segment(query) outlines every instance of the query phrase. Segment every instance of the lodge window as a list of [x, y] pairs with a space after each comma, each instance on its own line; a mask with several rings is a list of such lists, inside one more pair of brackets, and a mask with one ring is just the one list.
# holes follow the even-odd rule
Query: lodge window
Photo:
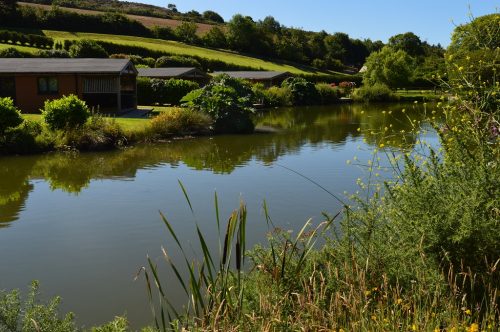
[[42, 78], [38, 78], [38, 93], [41, 94], [57, 94], [58, 92], [58, 81], [56, 77], [40, 77]]

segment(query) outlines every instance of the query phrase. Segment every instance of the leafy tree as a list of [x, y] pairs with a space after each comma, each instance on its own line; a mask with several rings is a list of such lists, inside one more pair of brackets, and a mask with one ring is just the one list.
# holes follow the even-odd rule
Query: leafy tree
[[15, 107], [12, 99], [7, 97], [8, 98], [0, 98], [0, 134], [4, 134], [7, 129], [10, 128], [16, 127], [22, 123], [23, 119], [19, 110]]
[[447, 51], [454, 56], [462, 56], [471, 51], [479, 49], [489, 49], [493, 50], [500, 46], [500, 14], [497, 13], [493, 14], [482, 16], [475, 19], [470, 23], [458, 26], [454, 31], [451, 42]]
[[394, 51], [390, 46], [385, 46], [381, 51], [370, 54], [366, 61], [367, 70], [364, 74], [363, 79], [363, 83], [369, 85], [373, 85], [377, 83], [381, 83], [393, 88], [406, 86], [410, 82], [415, 70], [415, 60], [404, 51], [402, 50]]
[[197, 24], [193, 22], [183, 21], [180, 25], [175, 28], [174, 32], [178, 39], [183, 42], [190, 44], [194, 44], [198, 42], [198, 37], [196, 33], [197, 31]]
[[171, 3], [167, 5], [167, 9], [173, 12], [174, 13], [178, 13], [178, 10], [175, 4], [171, 4]]
[[266, 32], [271, 34], [278, 35], [282, 32], [282, 27], [280, 23], [272, 16], [268, 16], [258, 23], [260, 28]]
[[[500, 69], [500, 14], [492, 14], [479, 17], [466, 24], [458, 26], [455, 30], [452, 36], [452, 41], [446, 53], [446, 59], [449, 84], [455, 87], [455, 91], [465, 99], [475, 104], [480, 100], [480, 104], [473, 106], [482, 111], [486, 110], [489, 112], [497, 112], [500, 107], [500, 100], [498, 97], [498, 73]], [[492, 130], [498, 132], [498, 122]]]
[[251, 18], [247, 16], [245, 17], [239, 14], [237, 14], [230, 20], [227, 26], [227, 39], [230, 47], [234, 50], [242, 52], [250, 52], [255, 49], [254, 46], [259, 39], [255, 22]]
[[328, 54], [328, 56], [334, 59], [338, 59], [344, 63], [346, 63], [348, 52], [350, 45], [350, 40], [348, 35], [344, 33], [336, 33], [325, 37], [325, 44]]
[[419, 56], [423, 56], [425, 52], [422, 42], [418, 36], [411, 32], [406, 32], [408, 33], [400, 34], [396, 35], [389, 38], [388, 45], [392, 46], [393, 49], [398, 50], [403, 50], [409, 55], [413, 57]]
[[187, 17], [191, 18], [195, 20], [200, 20], [202, 19], [202, 15], [197, 11], [196, 10], [193, 10], [186, 12], [184, 15]]
[[71, 57], [76, 58], [108, 58], [108, 54], [104, 48], [95, 41], [91, 40], [82, 39], [77, 41], [73, 43], [69, 49], [69, 53]]
[[202, 15], [203, 19], [217, 23], [224, 23], [224, 19], [217, 13], [213, 11], [209, 10], [206, 11], [202, 13], [204, 14]]
[[241, 80], [233, 78], [225, 74], [214, 77], [211, 82], [201, 89], [193, 91], [184, 97], [181, 101], [186, 106], [205, 113], [209, 115], [214, 121], [214, 126], [213, 128], [216, 133], [249, 133], [254, 131], [254, 125], [250, 117], [253, 112], [252, 103], [254, 96], [251, 87], [245, 82]]
[[227, 40], [225, 35], [221, 28], [215, 26], [206, 33], [202, 38], [204, 45], [215, 48], [226, 48], [227, 46]]

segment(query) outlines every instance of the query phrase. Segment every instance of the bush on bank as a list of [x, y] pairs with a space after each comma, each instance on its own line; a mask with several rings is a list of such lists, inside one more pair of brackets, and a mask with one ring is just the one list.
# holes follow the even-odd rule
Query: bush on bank
[[187, 107], [204, 113], [210, 116], [213, 121], [213, 131], [216, 133], [251, 133], [255, 128], [250, 115], [254, 112], [253, 105], [254, 95], [252, 90], [248, 83], [238, 79], [232, 78], [226, 74], [222, 74], [213, 78], [210, 83], [201, 89], [195, 90], [186, 95], [181, 101]]

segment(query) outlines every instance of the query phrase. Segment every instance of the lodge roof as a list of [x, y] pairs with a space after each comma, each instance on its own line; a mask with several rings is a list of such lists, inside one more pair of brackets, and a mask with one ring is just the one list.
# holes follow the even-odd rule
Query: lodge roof
[[127, 59], [112, 59], [90, 58], [79, 58], [65, 59], [53, 58], [0, 58], [0, 74], [28, 74], [32, 73], [63, 74], [84, 74], [88, 73], [97, 74], [119, 74], [127, 70], [131, 71], [135, 73], [136, 71], [131, 62]]
[[285, 78], [292, 75], [288, 72], [270, 71], [218, 71], [213, 73], [215, 75], [226, 74], [234, 78], [238, 78], [252, 80], [271, 80], [281, 78]]
[[164, 78], [189, 77], [207, 77], [208, 75], [204, 72], [194, 67], [171, 67], [167, 68], [138, 68], [138, 77]]

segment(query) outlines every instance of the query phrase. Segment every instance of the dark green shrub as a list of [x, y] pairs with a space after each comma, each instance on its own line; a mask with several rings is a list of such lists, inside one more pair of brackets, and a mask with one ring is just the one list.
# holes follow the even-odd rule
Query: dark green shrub
[[181, 100], [187, 106], [207, 114], [213, 119], [214, 123], [213, 128], [216, 133], [249, 133], [254, 131], [254, 125], [250, 116], [253, 112], [252, 103], [254, 96], [251, 88], [248, 83], [238, 79], [232, 78], [225, 74], [217, 76], [207, 85], [204, 88], [192, 91]]
[[319, 83], [315, 85], [315, 86], [319, 96], [321, 104], [329, 104], [334, 103], [338, 101], [340, 97], [340, 92], [338, 88], [333, 87], [329, 84], [323, 83]]
[[180, 56], [163, 56], [159, 58], [156, 61], [155, 67], [159, 68], [172, 67], [192, 67], [201, 68], [201, 65], [197, 60], [190, 57]]
[[74, 42], [69, 49], [69, 53], [71, 57], [76, 58], [108, 58], [108, 54], [104, 48], [93, 40], [88, 40], [82, 39], [84, 40], [79, 40]]
[[291, 77], [282, 82], [282, 87], [289, 88], [292, 94], [293, 98], [293, 105], [304, 105], [319, 104], [319, 96], [314, 84], [301, 77]]
[[68, 96], [64, 96], [60, 99], [45, 102], [42, 112], [43, 117], [49, 128], [53, 130], [63, 129], [70, 129], [82, 126], [86, 122], [90, 115], [89, 109], [85, 102], [79, 99], [74, 95], [70, 95]]
[[369, 102], [371, 101], [376, 102], [380, 102], [397, 100], [397, 97], [392, 91], [389, 87], [383, 84], [378, 83], [371, 86], [365, 85], [360, 88], [356, 89], [352, 95], [352, 98], [357, 101], [364, 101]]
[[166, 103], [174, 104], [175, 105], [179, 105], [182, 98], [190, 92], [200, 88], [199, 84], [196, 82], [180, 79], [170, 79], [165, 82], [166, 90]]
[[178, 39], [172, 28], [164, 26], [155, 26], [151, 28], [151, 31], [154, 37], [159, 39], [168, 40], [176, 40]]
[[45, 135], [43, 135], [44, 131], [42, 125], [38, 122], [29, 120], [25, 120], [20, 126], [8, 129], [5, 133], [4, 137], [0, 139], [0, 153], [13, 154], [28, 154], [46, 151], [50, 150], [53, 146], [53, 142], [52, 138]]
[[19, 126], [23, 121], [20, 111], [14, 106], [14, 101], [10, 98], [0, 98], [0, 135], [4, 133], [7, 129]]
[[212, 121], [208, 115], [191, 109], [183, 108], [177, 108], [175, 109], [164, 112], [152, 119], [150, 129], [151, 134], [157, 138], [167, 138], [173, 136], [179, 136], [208, 133]]
[[157, 103], [162, 104], [166, 104], [179, 105], [181, 99], [190, 92], [199, 88], [199, 84], [191, 81], [179, 79], [171, 79], [167, 80], [159, 79], [140, 78], [137, 80], [138, 96], [138, 100], [139, 104], [150, 105]]

